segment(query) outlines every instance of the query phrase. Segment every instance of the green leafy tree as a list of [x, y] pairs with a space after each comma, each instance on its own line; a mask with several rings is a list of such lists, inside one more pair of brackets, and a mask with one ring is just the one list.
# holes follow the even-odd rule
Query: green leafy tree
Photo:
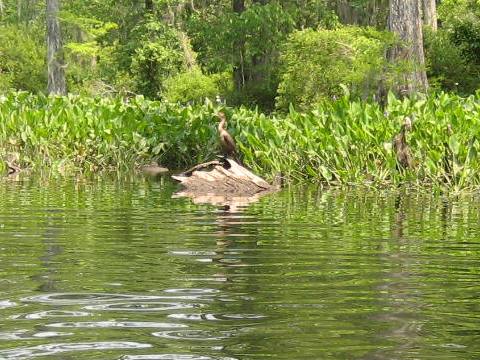
[[24, 28], [13, 25], [0, 26], [0, 90], [4, 91], [9, 88], [34, 92], [45, 91], [46, 87], [45, 58], [45, 46], [42, 37], [36, 32], [31, 32]]
[[384, 57], [388, 35], [371, 29], [364, 29], [357, 27], [341, 27], [334, 30], [306, 30], [297, 32], [291, 35], [282, 52], [281, 58], [282, 64], [281, 80], [278, 91], [277, 108], [287, 109], [291, 103], [302, 109], [308, 109], [313, 105], [325, 99], [330, 99], [342, 96], [346, 85], [353, 97], [367, 97], [377, 92], [386, 63]]
[[444, 0], [439, 8], [439, 13], [443, 28], [449, 32], [452, 42], [461, 49], [463, 55], [470, 61], [480, 65], [480, 3], [476, 0]]
[[425, 32], [425, 43], [427, 67], [427, 75], [434, 89], [458, 93], [466, 95], [473, 93], [480, 88], [480, 67], [463, 55], [462, 48], [455, 45], [451, 38], [451, 34], [443, 28], [436, 32], [428, 31]]
[[172, 76], [185, 69], [185, 63], [177, 32], [170, 27], [152, 19], [148, 19], [133, 29], [133, 38], [126, 46], [127, 53], [131, 55], [130, 71], [134, 77], [136, 85], [136, 91], [152, 98], [158, 97], [161, 91], [163, 81]]
[[224, 73], [208, 75], [202, 73], [199, 68], [195, 68], [172, 77], [165, 81], [165, 89], [162, 98], [171, 102], [186, 104], [191, 103], [202, 103], [207, 99], [214, 101], [223, 94], [231, 92], [233, 83], [232, 83], [230, 75], [228, 72]]

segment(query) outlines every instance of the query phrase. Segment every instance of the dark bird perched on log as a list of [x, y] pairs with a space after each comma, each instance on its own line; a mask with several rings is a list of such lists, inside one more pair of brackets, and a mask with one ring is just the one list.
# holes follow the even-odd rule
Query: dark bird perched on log
[[224, 113], [220, 112], [218, 115], [220, 122], [218, 125], [219, 138], [222, 152], [225, 157], [236, 157], [236, 146], [235, 142], [232, 137], [225, 128], [226, 126], [226, 118]]
[[410, 117], [405, 117], [404, 122], [399, 133], [394, 137], [393, 142], [393, 149], [394, 149], [399, 167], [402, 169], [412, 168], [413, 162], [411, 152], [406, 140], [406, 133], [412, 129], [412, 123]]

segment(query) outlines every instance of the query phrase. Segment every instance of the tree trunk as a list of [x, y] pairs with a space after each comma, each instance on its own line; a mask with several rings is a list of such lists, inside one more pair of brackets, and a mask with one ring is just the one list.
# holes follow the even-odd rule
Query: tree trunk
[[423, 6], [423, 8], [424, 24], [430, 27], [433, 31], [437, 31], [437, 17], [436, 4], [436, 0], [422, 0]]
[[154, 7], [153, 0], [145, 0], [145, 8], [146, 12], [153, 13]]
[[63, 57], [61, 34], [58, 18], [59, 4], [59, 0], [46, 0], [47, 9], [46, 13], [47, 25], [47, 56], [48, 78], [48, 94], [56, 94], [65, 95], [67, 91], [66, 86]]
[[[234, 82], [236, 90], [241, 90], [245, 83], [244, 63], [245, 51], [245, 39], [241, 36], [235, 40], [233, 45], [233, 49], [234, 67], [233, 71], [234, 75]], [[244, 0], [233, 0], [232, 3], [234, 13], [240, 14], [245, 11], [245, 5]]]
[[243, 12], [245, 9], [245, 7], [244, 0], [233, 0], [232, 4], [233, 6], [233, 10], [234, 12], [239, 14]]
[[395, 86], [396, 91], [400, 96], [410, 95], [416, 92], [426, 92], [428, 85], [425, 69], [425, 60], [424, 55], [420, 0], [390, 0], [390, 12], [388, 22], [388, 29], [396, 34], [403, 43], [396, 46], [389, 51], [388, 57], [391, 62], [402, 64], [403, 63], [408, 66], [408, 70], [404, 71], [402, 78]]
[[351, 6], [348, 0], [340, 0], [336, 2], [336, 12], [340, 19], [343, 24], [355, 25], [359, 25], [358, 13], [352, 5]]
[[384, 28], [386, 25], [386, 20], [389, 0], [370, 0], [361, 2], [357, 1], [355, 4], [352, 0], [337, 0], [330, 3], [330, 7], [334, 9], [339, 18], [341, 23], [344, 24], [364, 26], [372, 26]]
[[[267, 60], [266, 54], [263, 53], [259, 54], [253, 54], [251, 62], [252, 66], [249, 72], [248, 80], [258, 84], [262, 82], [265, 78], [265, 68]], [[253, 0], [252, 3], [262, 5], [262, 6], [268, 4], [268, 0]]]

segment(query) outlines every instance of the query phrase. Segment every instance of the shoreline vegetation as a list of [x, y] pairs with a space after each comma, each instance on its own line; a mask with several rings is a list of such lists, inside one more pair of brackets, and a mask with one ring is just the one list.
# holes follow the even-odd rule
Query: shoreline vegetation
[[[274, 113], [267, 115], [257, 110], [221, 106], [208, 102], [202, 105], [185, 106], [150, 100], [138, 97], [125, 100], [121, 98], [98, 98], [70, 95], [66, 97], [35, 95], [24, 92], [13, 92], [0, 96], [0, 154], [3, 167], [8, 159], [13, 159], [20, 167], [38, 171], [45, 169], [61, 173], [127, 171], [155, 160], [162, 166], [177, 169], [186, 169], [195, 164], [211, 160], [219, 153], [216, 116], [220, 110], [227, 114], [229, 131], [235, 139], [243, 164], [259, 175], [271, 179], [280, 173], [287, 182], [315, 182], [332, 185], [365, 184], [382, 186], [407, 182], [417, 185], [438, 186], [458, 189], [473, 188], [480, 185], [479, 139], [480, 129], [480, 93], [463, 98], [454, 94], [441, 93], [424, 98], [399, 100], [391, 93], [384, 107], [375, 102], [351, 100], [347, 94], [335, 101], [325, 101], [309, 112], [297, 112], [291, 107], [289, 113]], [[412, 117], [413, 127], [406, 138], [413, 156], [414, 168], [405, 170], [398, 166], [391, 141], [399, 131], [405, 116]]]

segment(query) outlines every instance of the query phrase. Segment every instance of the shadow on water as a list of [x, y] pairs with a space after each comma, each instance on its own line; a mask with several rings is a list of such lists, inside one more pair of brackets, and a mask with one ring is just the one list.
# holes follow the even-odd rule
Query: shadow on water
[[480, 205], [475, 195], [456, 199], [400, 189], [395, 192], [308, 188], [274, 194], [248, 206], [219, 206], [193, 204], [189, 199], [170, 198], [177, 188], [168, 181], [137, 180], [120, 183], [108, 180], [76, 181], [56, 179], [41, 184], [35, 181], [0, 184], [0, 270], [3, 276], [0, 282], [0, 359], [26, 359], [40, 357], [68, 359], [173, 359], [177, 360], [288, 359], [355, 359], [474, 358], [480, 351], [477, 339], [480, 334], [478, 263], [480, 259]]

